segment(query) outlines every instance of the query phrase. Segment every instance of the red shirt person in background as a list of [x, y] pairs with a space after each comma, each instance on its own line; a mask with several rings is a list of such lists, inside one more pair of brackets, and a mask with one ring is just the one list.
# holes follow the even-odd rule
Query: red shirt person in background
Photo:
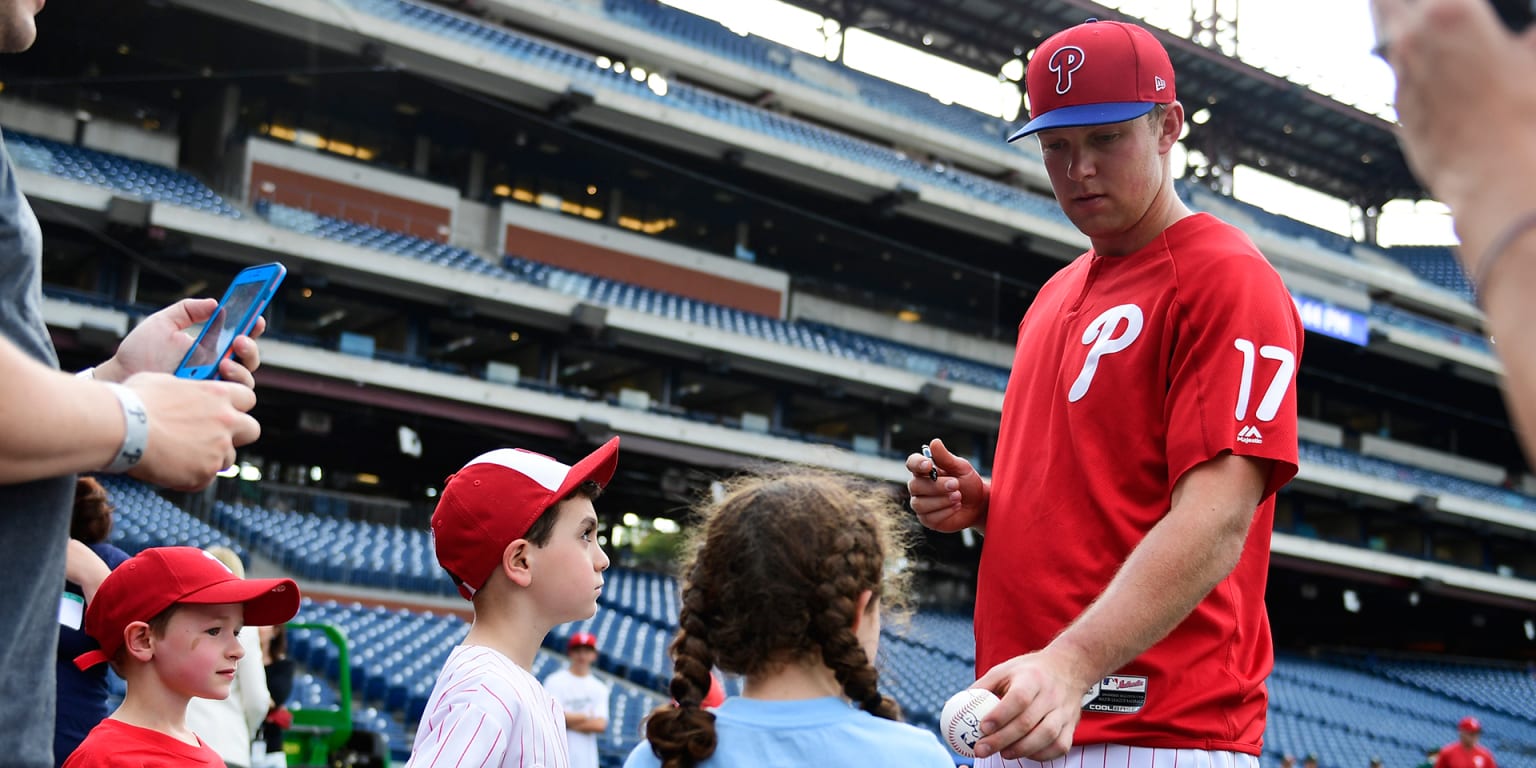
[[1495, 759], [1490, 750], [1478, 743], [1482, 730], [1481, 723], [1474, 717], [1468, 716], [1463, 718], [1458, 722], [1459, 740], [1441, 748], [1434, 768], [1498, 768]]

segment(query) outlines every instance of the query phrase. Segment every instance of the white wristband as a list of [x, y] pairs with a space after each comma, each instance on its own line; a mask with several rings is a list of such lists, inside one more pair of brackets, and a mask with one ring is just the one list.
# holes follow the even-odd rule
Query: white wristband
[[93, 366], [77, 372], [74, 374], [76, 378], [87, 380], [95, 380], [95, 367]]
[[125, 422], [125, 431], [123, 441], [112, 462], [100, 471], [107, 473], [124, 473], [139, 463], [143, 457], [146, 448], [149, 433], [148, 414], [138, 394], [126, 386], [115, 383], [105, 383], [119, 401]]

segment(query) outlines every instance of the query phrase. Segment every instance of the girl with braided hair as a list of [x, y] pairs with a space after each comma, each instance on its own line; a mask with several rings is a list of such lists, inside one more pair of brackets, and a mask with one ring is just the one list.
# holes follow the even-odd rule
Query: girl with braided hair
[[[894, 565], [906, 557], [905, 517], [885, 492], [852, 479], [804, 468], [787, 468], [740, 478], [702, 507], [683, 559], [680, 628], [670, 648], [675, 671], [669, 690], [677, 705], [659, 708], [647, 721], [646, 738], [628, 757], [625, 768], [732, 768], [736, 766], [855, 764], [954, 767], [953, 759], [932, 733], [899, 722], [896, 702], [880, 693], [874, 660], [879, 640], [882, 607], [900, 609], [905, 601], [905, 577]], [[711, 711], [702, 707], [713, 667], [746, 677], [744, 691]]]

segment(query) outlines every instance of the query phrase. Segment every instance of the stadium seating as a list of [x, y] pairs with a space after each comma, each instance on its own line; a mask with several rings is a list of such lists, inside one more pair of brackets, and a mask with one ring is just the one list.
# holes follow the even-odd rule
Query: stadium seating
[[59, 142], [7, 129], [4, 134], [7, 148], [17, 166], [137, 197], [147, 201], [161, 202], [239, 219], [242, 214], [204, 184], [189, 174], [152, 163]]
[[1369, 457], [1339, 448], [1301, 441], [1300, 456], [1302, 463], [1315, 462], [1362, 474], [1410, 484], [1429, 491], [1448, 493], [1511, 508], [1536, 512], [1536, 499], [1521, 493], [1447, 474], [1374, 457]]
[[111, 543], [132, 555], [146, 548], [164, 546], [192, 546], [201, 548], [224, 546], [233, 550], [248, 562], [245, 549], [223, 532], [190, 515], [146, 485], [123, 476], [103, 475], [98, 477], [115, 509]]
[[915, 118], [973, 140], [993, 141], [1002, 147], [1011, 125], [998, 118], [957, 105], [944, 105], [928, 95], [761, 38], [737, 35], [716, 22], [649, 0], [604, 0], [603, 6], [609, 18], [751, 68], [772, 76], [842, 98], [857, 99], [867, 106], [907, 118]]
[[261, 507], [219, 501], [213, 504], [212, 520], [246, 547], [279, 563], [285, 570], [305, 579], [419, 593], [446, 595], [457, 594], [451, 582], [436, 562], [428, 530], [353, 521], [320, 515], [276, 511]]
[[501, 266], [494, 265], [466, 249], [263, 201], [254, 208], [275, 226], [304, 234], [405, 256], [493, 278], [525, 282], [592, 303], [621, 308], [751, 336], [820, 353], [887, 366], [943, 380], [950, 380], [1001, 391], [1006, 387], [1007, 369], [807, 321], [786, 321], [614, 280], [570, 271], [510, 255], [506, 256]]
[[[687, 84], [673, 84], [663, 97], [632, 78], [597, 65], [594, 57], [539, 41], [504, 28], [404, 0], [348, 0], [359, 10], [439, 36], [544, 68], [596, 88], [607, 89], [692, 112], [700, 116], [887, 172], [911, 183], [953, 191], [1000, 206], [1064, 224], [1068, 221], [1050, 198], [954, 168], [921, 162], [894, 149], [727, 98]], [[1229, 197], [1215, 195], [1190, 184], [1182, 192], [1199, 210], [1216, 209], [1227, 215], [1338, 256], [1349, 257], [1361, 246], [1348, 238], [1264, 210]], [[1441, 272], [1426, 273], [1426, 282], [1454, 292], [1459, 288], [1437, 282]]]
[[1447, 288], [1470, 302], [1475, 301], [1475, 290], [1449, 248], [1437, 246], [1399, 246], [1385, 250], [1388, 256], [1409, 269], [1424, 281]]
[[1362, 669], [1400, 683], [1446, 696], [1466, 704], [1479, 705], [1513, 717], [1536, 722], [1536, 669], [1521, 669], [1442, 662], [1399, 660], [1371, 657], [1355, 659], [1334, 657], [1338, 663], [1355, 663]]
[[[1485, 702], [1491, 700], [1459, 701], [1445, 692], [1396, 680], [1391, 673], [1367, 671], [1374, 664], [1343, 657], [1313, 659], [1281, 653], [1270, 679], [1271, 714], [1265, 747], [1276, 753], [1320, 753], [1323, 766], [1356, 766], [1367, 763], [1371, 755], [1382, 755], [1387, 765], [1413, 765], [1420, 761], [1425, 749], [1454, 739], [1454, 723], [1463, 715], [1474, 714], [1485, 724], [1485, 741], [1506, 764], [1529, 762], [1536, 736], [1536, 701], [1526, 691], [1523, 716], [1508, 716]], [[1475, 677], [1478, 669], [1444, 664], [1448, 678]], [[1412, 663], [1386, 663], [1388, 668], [1412, 668]]]
[[1485, 336], [1450, 324], [1434, 321], [1389, 305], [1378, 303], [1373, 303], [1370, 314], [1371, 318], [1390, 326], [1398, 327], [1489, 355], [1494, 355], [1492, 346]]

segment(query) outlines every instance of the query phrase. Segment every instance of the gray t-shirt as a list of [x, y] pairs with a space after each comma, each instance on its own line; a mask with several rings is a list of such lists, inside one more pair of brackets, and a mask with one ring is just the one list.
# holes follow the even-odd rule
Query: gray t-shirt
[[[6, 588], [0, 603], [0, 732], [8, 743], [3, 761], [11, 765], [44, 768], [54, 765], [52, 750], [55, 715], [54, 663], [57, 650], [59, 608], [64, 586], [64, 557], [73, 497], [74, 475], [0, 487], [0, 563]], [[28, 355], [54, 368], [58, 358], [41, 312], [41, 234], [37, 220], [17, 184], [11, 160], [0, 137], [0, 333]]]

